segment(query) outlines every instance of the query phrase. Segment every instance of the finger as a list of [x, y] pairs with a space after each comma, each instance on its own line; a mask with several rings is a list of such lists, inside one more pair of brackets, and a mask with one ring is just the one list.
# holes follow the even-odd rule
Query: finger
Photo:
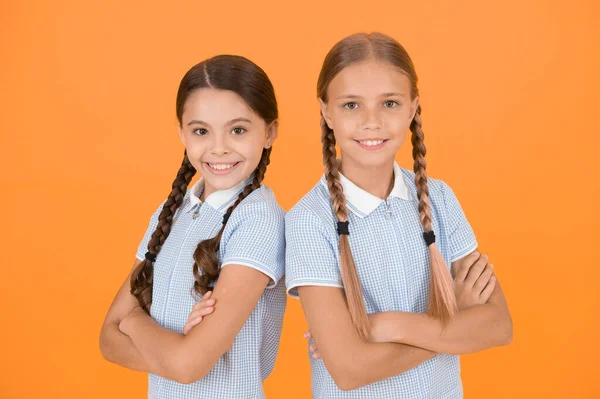
[[193, 309], [198, 309], [203, 308], [209, 306], [214, 306], [216, 301], [215, 300], [215, 299], [210, 298], [205, 300], [204, 299], [194, 305]]
[[312, 344], [309, 346], [309, 350], [312, 352], [314, 352], [318, 351], [318, 349], [316, 345], [317, 344], [312, 343], [314, 344]]
[[188, 321], [184, 327], [183, 334], [183, 335], [187, 335], [192, 328], [201, 322], [202, 318], [203, 317], [199, 317], [188, 320]]
[[488, 262], [488, 255], [482, 255], [470, 268], [467, 276], [465, 280], [468, 286], [473, 286], [483, 271]]
[[477, 295], [480, 295], [486, 286], [489, 282], [493, 274], [493, 269], [494, 269], [493, 265], [489, 264], [484, 268], [484, 270], [479, 277], [473, 287], [474, 291]]
[[455, 262], [452, 264], [453, 273], [456, 282], [461, 282], [465, 280], [468, 274], [470, 268], [480, 257], [480, 253], [477, 251], [475, 251], [470, 254], [466, 256], [466, 257]]
[[311, 357], [316, 360], [321, 358], [320, 352], [316, 351], [311, 354]]
[[485, 288], [482, 292], [480, 296], [480, 298], [484, 303], [488, 303], [487, 302], [491, 296], [495, 288], [497, 280], [495, 276], [492, 276], [489, 282]]
[[207, 307], [200, 308], [199, 310], [194, 311], [197, 315], [204, 316], [208, 315], [214, 312], [215, 308], [211, 306], [207, 306]]
[[310, 332], [311, 331], [308, 331], [304, 333], [303, 336], [304, 339], [308, 339], [312, 338], [312, 336]]
[[204, 308], [201, 308], [193, 310], [188, 316], [188, 320], [199, 316], [206, 316], [213, 313], [215, 309], [214, 307], [208, 307]]
[[212, 296], [212, 292], [214, 291], [207, 291], [207, 293], [206, 293], [202, 296], [202, 300], [204, 300], [208, 299]]

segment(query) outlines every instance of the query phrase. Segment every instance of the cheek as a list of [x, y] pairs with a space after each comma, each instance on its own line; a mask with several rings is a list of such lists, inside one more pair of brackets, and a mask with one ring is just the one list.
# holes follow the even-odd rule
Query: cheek
[[334, 130], [337, 139], [349, 138], [353, 138], [355, 134], [360, 128], [360, 117], [358, 112], [352, 114], [336, 114], [332, 119], [333, 130]]
[[197, 158], [201, 156], [204, 153], [205, 149], [205, 145], [204, 145], [199, 141], [201, 140], [194, 140], [194, 138], [190, 137], [186, 137], [184, 144], [186, 148], [187, 153], [190, 158], [192, 157]]
[[249, 137], [244, 140], [240, 141], [237, 146], [236, 151], [238, 154], [242, 155], [246, 162], [248, 168], [253, 169], [257, 166], [261, 158], [265, 143], [265, 140], [258, 136], [253, 137]]
[[385, 128], [391, 135], [404, 137], [408, 130], [410, 125], [409, 112], [404, 112], [397, 114], [391, 114], [386, 116], [384, 120]]

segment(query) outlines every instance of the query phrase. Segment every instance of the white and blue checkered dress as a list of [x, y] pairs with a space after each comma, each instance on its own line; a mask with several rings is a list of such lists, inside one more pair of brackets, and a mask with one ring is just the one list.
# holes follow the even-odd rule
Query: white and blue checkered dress
[[[223, 355], [208, 374], [203, 379], [191, 384], [183, 384], [149, 373], [148, 398], [210, 399], [215, 398], [264, 398], [262, 381], [270, 375], [276, 359], [286, 301], [285, 289], [283, 282], [285, 250], [284, 223], [285, 212], [279, 207], [271, 190], [263, 185], [245, 198], [231, 215], [223, 233], [218, 254], [222, 267], [232, 264], [244, 265], [258, 270], [269, 276], [271, 280], [250, 316], [235, 339], [232, 349]], [[242, 182], [231, 189], [214, 192], [202, 203], [198, 196], [204, 187], [201, 179], [186, 194], [182, 204], [175, 216], [171, 232], [158, 255], [154, 268], [154, 279], [151, 315], [162, 327], [181, 333], [193, 306], [200, 299], [192, 295], [194, 278], [192, 273], [193, 253], [201, 240], [214, 237], [222, 225], [223, 214], [236, 199], [248, 181]], [[162, 204], [152, 217], [144, 238], [138, 247], [137, 258], [144, 259], [148, 242], [156, 227]]]
[[[363, 290], [367, 314], [394, 311], [411, 312], [426, 312], [430, 271], [428, 250], [422, 235], [423, 230], [418, 217], [418, 203], [413, 173], [394, 164], [395, 185], [386, 202], [364, 191], [342, 176], [341, 180], [349, 208], [349, 240]], [[297, 286], [342, 287], [339, 253], [339, 237], [336, 230], [337, 224], [324, 176], [319, 183], [286, 215], [286, 283], [289, 295], [297, 297]], [[428, 398], [451, 399], [463, 397], [459, 356], [440, 354], [404, 373], [351, 391], [342, 391], [337, 387], [321, 359], [315, 360], [310, 357], [313, 397], [318, 399], [353, 398]], [[442, 180], [428, 179], [436, 243], [449, 267], [451, 263], [478, 248], [475, 236], [452, 190]]]

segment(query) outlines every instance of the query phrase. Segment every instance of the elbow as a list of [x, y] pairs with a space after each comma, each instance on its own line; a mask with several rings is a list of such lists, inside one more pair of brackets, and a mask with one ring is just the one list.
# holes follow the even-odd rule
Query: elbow
[[369, 384], [371, 382], [363, 381], [360, 374], [356, 373], [351, 370], [347, 370], [343, 373], [339, 373], [336, 375], [332, 375], [333, 380], [338, 388], [343, 391], [349, 391], [357, 389]]
[[348, 379], [349, 380], [345, 380], [335, 381], [335, 382], [339, 389], [343, 391], [349, 391], [357, 389], [365, 385], [363, 384], [358, 384], [356, 380]]
[[[183, 341], [177, 350], [173, 351], [169, 357], [169, 361], [170, 367], [167, 368], [171, 371], [167, 378], [182, 384], [192, 384], [206, 377], [221, 357], [225, 354], [226, 350], [219, 351], [216, 346], [210, 350], [205, 351], [203, 356], [197, 356]], [[220, 345], [220, 342], [214, 345]]]
[[357, 383], [357, 381], [350, 373], [338, 372], [331, 375], [334, 382], [339, 389], [343, 391], [348, 391], [356, 389], [361, 387], [361, 385]]
[[188, 353], [183, 353], [177, 356], [174, 356], [168, 371], [168, 378], [182, 384], [191, 384], [200, 380], [206, 376], [210, 370], [203, 362], [199, 362], [198, 356], [191, 360]]
[[508, 345], [512, 342], [513, 338], [513, 325], [512, 320], [510, 314], [507, 314], [499, 324], [497, 331], [498, 333], [496, 339], [496, 346], [504, 346]]
[[110, 344], [110, 340], [108, 339], [106, 330], [105, 326], [103, 326], [100, 333], [99, 340], [99, 348], [102, 355], [105, 360], [113, 362], [112, 361], [111, 353], [110, 349], [111, 345]]
[[204, 375], [199, 375], [195, 373], [187, 372], [181, 372], [178, 374], [173, 378], [172, 379], [177, 382], [181, 384], [191, 384], [198, 381], [204, 377]]
[[370, 382], [364, 382], [361, 377], [365, 375], [354, 366], [355, 362], [350, 359], [342, 360], [328, 368], [328, 370], [334, 382], [339, 389], [343, 391], [349, 391], [357, 389], [368, 384]]
[[508, 345], [512, 342], [513, 338], [513, 324], [511, 319], [509, 315], [509, 317], [505, 327], [503, 331], [504, 331], [500, 344], [500, 346], [504, 346]]

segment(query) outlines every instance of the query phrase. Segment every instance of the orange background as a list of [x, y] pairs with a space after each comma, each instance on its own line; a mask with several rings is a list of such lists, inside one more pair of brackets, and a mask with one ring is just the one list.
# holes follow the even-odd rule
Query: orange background
[[[136, 249], [152, 212], [169, 191], [183, 152], [176, 133], [175, 94], [182, 75], [195, 63], [219, 53], [243, 54], [264, 68], [274, 83], [280, 104], [281, 128], [266, 179], [286, 210], [314, 185], [321, 173], [318, 106], [315, 96], [316, 79], [325, 53], [339, 39], [357, 31], [381, 31], [397, 38], [411, 54], [419, 75], [430, 177], [443, 178], [454, 188], [478, 236], [482, 250], [490, 254], [512, 310], [515, 328], [513, 344], [462, 358], [466, 398], [600, 398], [600, 389], [591, 377], [598, 358], [598, 269], [597, 243], [599, 188], [598, 123], [600, 8], [595, 1], [502, 1], [494, 5], [480, 1], [344, 2], [182, 1], [166, 7], [166, 3], [108, 1], [3, 1], [0, 5], [1, 48], [0, 99], [1, 246], [0, 391], [1, 398], [125, 398], [146, 396], [146, 376], [103, 361], [98, 348], [98, 332], [110, 302], [131, 267]], [[303, 333], [306, 326], [299, 303], [290, 299], [276, 368], [265, 384], [268, 398], [309, 398], [309, 372]], [[403, 166], [411, 168], [408, 144], [397, 157]]]

